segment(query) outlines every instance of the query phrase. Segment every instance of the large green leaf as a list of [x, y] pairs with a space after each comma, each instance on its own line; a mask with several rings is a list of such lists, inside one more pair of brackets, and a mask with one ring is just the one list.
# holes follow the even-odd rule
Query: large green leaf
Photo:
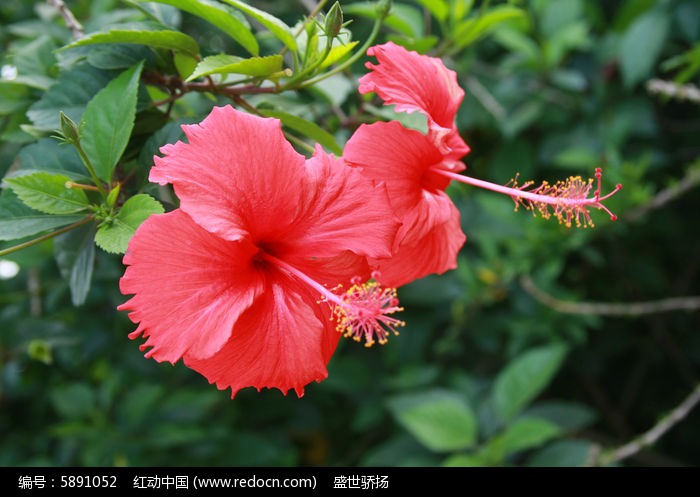
[[133, 128], [136, 111], [137, 95], [140, 74], [143, 66], [142, 61], [113, 80], [90, 101], [86, 108], [80, 125], [81, 131], [81, 144], [98, 177], [107, 183], [111, 181], [113, 171], [128, 143]]
[[496, 379], [493, 391], [493, 405], [499, 415], [505, 420], [509, 420], [520, 412], [539, 394], [544, 390], [559, 369], [567, 352], [567, 348], [559, 344], [553, 344], [530, 350], [515, 359], [500, 373]]
[[332, 135], [314, 123], [294, 115], [282, 111], [263, 109], [259, 109], [259, 112], [266, 117], [274, 117], [281, 120], [284, 125], [311, 138], [332, 152], [338, 155], [342, 155], [342, 149], [337, 143], [333, 135]]
[[54, 254], [60, 271], [63, 277], [68, 280], [71, 293], [72, 304], [78, 306], [84, 303], [91, 285], [95, 254], [95, 223], [90, 223], [58, 236], [54, 239]]
[[397, 396], [389, 400], [388, 404], [392, 413], [399, 423], [413, 435], [422, 444], [429, 449], [436, 452], [445, 452], [469, 448], [474, 444], [477, 434], [477, 421], [472, 409], [464, 398], [456, 393], [445, 390], [435, 389], [419, 393]]
[[[251, 54], [257, 56], [259, 53], [259, 45], [248, 24], [237, 17], [235, 11], [233, 11], [225, 5], [208, 0], [155, 0], [156, 2], [173, 6], [203, 19], [222, 30], [237, 42]], [[150, 2], [150, 0], [132, 0], [138, 3], [143, 3]]]
[[283, 58], [279, 54], [262, 57], [242, 58], [236, 56], [223, 54], [206, 57], [197, 65], [194, 71], [187, 79], [189, 81], [211, 74], [239, 74], [262, 77], [267, 76], [282, 70]]
[[29, 207], [48, 214], [72, 214], [86, 210], [89, 205], [89, 201], [84, 191], [80, 189], [66, 187], [66, 183], [72, 181], [67, 176], [45, 172], [36, 172], [36, 173], [6, 178], [5, 181], [19, 198]]
[[41, 213], [29, 207], [17, 197], [10, 188], [3, 190], [0, 196], [0, 240], [8, 241], [17, 240], [72, 224], [84, 218], [84, 215], [53, 215]]
[[77, 182], [83, 182], [90, 179], [88, 172], [74, 147], [58, 141], [52, 138], [44, 138], [21, 149], [18, 155], [19, 165], [18, 171], [31, 172], [36, 172], [41, 171], [65, 175]]
[[247, 14], [262, 24], [290, 50], [295, 53], [298, 49], [296, 40], [289, 26], [276, 17], [264, 11], [258, 9], [238, 0], [222, 0], [229, 4]]
[[52, 131], [60, 128], [59, 116], [62, 111], [75, 122], [79, 122], [86, 105], [95, 94], [106, 85], [110, 78], [110, 73], [95, 68], [87, 64], [81, 64], [60, 76], [55, 84], [48, 89], [36, 103], [31, 106], [27, 112], [27, 116], [31, 121], [34, 127], [40, 130]]
[[630, 87], [651, 76], [655, 65], [666, 39], [670, 25], [670, 17], [664, 11], [656, 9], [641, 16], [631, 25], [622, 38], [619, 49], [620, 67], [625, 85]]
[[129, 242], [136, 230], [150, 215], [164, 212], [162, 205], [155, 199], [146, 194], [138, 194], [128, 199], [121, 208], [113, 220], [104, 222], [100, 226], [95, 238], [97, 245], [107, 252], [112, 253], [125, 253]]
[[195, 40], [189, 36], [178, 31], [164, 30], [122, 29], [113, 29], [108, 31], [91, 34], [72, 43], [63, 47], [59, 50], [65, 50], [81, 46], [106, 43], [129, 43], [145, 45], [155, 48], [167, 49], [177, 52], [183, 52], [192, 56], [198, 56], [199, 52], [199, 46]]

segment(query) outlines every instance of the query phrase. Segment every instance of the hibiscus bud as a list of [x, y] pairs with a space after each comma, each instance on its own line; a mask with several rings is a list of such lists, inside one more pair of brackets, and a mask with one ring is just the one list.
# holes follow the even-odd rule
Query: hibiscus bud
[[74, 144], [78, 144], [80, 140], [80, 136], [79, 129], [76, 123], [70, 119], [67, 115], [60, 111], [60, 121], [61, 133], [63, 138], [66, 142]]
[[330, 9], [327, 14], [325, 18], [325, 32], [327, 36], [331, 39], [337, 37], [341, 30], [343, 25], [343, 15], [342, 10], [337, 0]]

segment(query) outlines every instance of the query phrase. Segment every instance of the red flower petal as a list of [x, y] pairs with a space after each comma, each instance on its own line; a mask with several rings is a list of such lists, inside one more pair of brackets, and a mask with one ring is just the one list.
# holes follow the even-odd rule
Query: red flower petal
[[367, 54], [377, 58], [378, 64], [367, 63], [366, 67], [372, 71], [360, 78], [359, 92], [364, 93], [375, 92], [384, 100], [386, 105], [395, 105], [395, 110], [401, 112], [411, 112], [418, 111], [428, 116], [429, 136], [442, 153], [454, 159], [459, 159], [469, 152], [469, 148], [461, 138], [455, 126], [455, 116], [464, 97], [464, 92], [457, 82], [457, 76], [455, 72], [446, 68], [440, 59], [423, 55], [406, 49], [391, 42], [368, 48]]
[[457, 267], [457, 255], [466, 241], [466, 237], [460, 227], [460, 213], [450, 201], [451, 215], [447, 222], [435, 226], [421, 238], [411, 240], [407, 243], [400, 245], [392, 258], [369, 261], [376, 266], [379, 273], [378, 278], [383, 285], [394, 287], [399, 287], [419, 278], [432, 274], [441, 274]]
[[302, 202], [299, 185], [303, 183], [306, 174], [304, 168], [305, 158], [296, 152], [284, 137], [279, 119], [262, 118], [237, 111], [230, 106], [215, 108], [200, 124], [183, 126], [189, 143], [180, 142], [162, 147], [161, 151], [165, 156], [155, 158], [155, 165], [150, 172], [150, 179], [161, 184], [172, 183], [181, 203], [180, 207], [202, 227], [227, 239], [235, 240], [251, 233], [254, 240], [280, 238], [294, 221], [297, 206]]
[[313, 381], [321, 381], [327, 377], [326, 366], [336, 347], [340, 336], [329, 317], [320, 321], [313, 308], [319, 307], [311, 297], [289, 291], [288, 284], [281, 281], [272, 281], [267, 291], [241, 316], [229, 340], [217, 354], [204, 360], [186, 356], [184, 361], [187, 366], [199, 372], [220, 389], [232, 388], [232, 398], [241, 388], [253, 386], [257, 388], [278, 388], [285, 394], [292, 387], [299, 397], [303, 396], [305, 385]]
[[213, 355], [226, 343], [237, 320], [263, 290], [263, 280], [259, 272], [252, 267], [251, 260], [257, 249], [249, 243], [226, 241], [202, 229], [184, 212], [177, 210], [167, 214], [150, 216], [139, 228], [130, 243], [123, 262], [128, 266], [119, 284], [123, 294], [135, 294], [131, 299], [119, 306], [119, 310], [130, 310], [129, 318], [140, 326], [129, 337], [135, 338], [142, 334], [147, 340], [140, 349], [150, 349], [146, 355], [160, 361], [176, 362], [185, 354], [203, 358]]
[[348, 167], [343, 161], [325, 153], [321, 148], [317, 147], [315, 155], [306, 162], [307, 180], [298, 186], [303, 190], [300, 203], [296, 207], [294, 224], [290, 226], [286, 238], [298, 253], [319, 258], [331, 257], [348, 250], [360, 255], [379, 257], [388, 257], [400, 223], [394, 215], [384, 186], [375, 184], [358, 171]]
[[413, 239], [425, 236], [434, 226], [445, 223], [449, 219], [451, 202], [443, 192], [450, 180], [430, 171], [430, 169], [444, 167], [443, 156], [427, 137], [418, 131], [404, 128], [400, 123], [394, 121], [360, 126], [346, 144], [344, 158], [348, 164], [361, 168], [362, 173], [375, 180], [385, 182], [392, 207], [403, 224], [396, 238], [402, 240], [408, 236]]

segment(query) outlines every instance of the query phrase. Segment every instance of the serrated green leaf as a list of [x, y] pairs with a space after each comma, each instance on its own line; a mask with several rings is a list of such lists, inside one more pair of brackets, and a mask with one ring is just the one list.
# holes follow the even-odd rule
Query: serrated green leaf
[[489, 458], [495, 463], [501, 462], [509, 455], [521, 451], [534, 448], [540, 446], [561, 433], [561, 430], [554, 424], [544, 419], [532, 418], [517, 419], [513, 424], [506, 427], [504, 431], [490, 440], [484, 450], [485, 453], [489, 454]]
[[70, 44], [63, 47], [58, 50], [66, 50], [77, 47], [96, 44], [111, 43], [127, 43], [145, 45], [155, 48], [167, 49], [177, 52], [183, 52], [197, 57], [199, 53], [199, 46], [195, 40], [189, 36], [178, 31], [166, 30], [115, 29], [105, 32], [99, 32], [88, 35]]
[[333, 135], [332, 135], [314, 123], [294, 115], [281, 111], [265, 109], [259, 109], [259, 112], [266, 117], [273, 117], [281, 120], [284, 125], [307, 136], [320, 144], [332, 152], [338, 155], [342, 155], [342, 149], [337, 143]]
[[146, 194], [138, 194], [128, 199], [111, 222], [104, 222], [98, 229], [95, 239], [96, 244], [108, 253], [125, 253], [131, 238], [140, 224], [144, 222], [150, 215], [164, 212], [163, 206], [156, 200], [152, 197]]
[[31, 120], [34, 127], [40, 130], [52, 131], [60, 128], [59, 113], [62, 111], [75, 122], [79, 122], [86, 105], [95, 94], [106, 85], [110, 78], [110, 73], [92, 67], [88, 64], [82, 64], [67, 72], [62, 74], [54, 85], [49, 88], [36, 103], [31, 106], [27, 112], [27, 117]]
[[290, 27], [281, 20], [264, 11], [258, 9], [238, 0], [222, 0], [229, 4], [247, 14], [262, 24], [290, 50], [297, 53], [298, 48], [295, 38]]
[[72, 224], [84, 218], [84, 215], [56, 215], [44, 214], [30, 208], [20, 200], [10, 188], [3, 190], [0, 196], [0, 240], [7, 241], [17, 240]]
[[476, 418], [471, 408], [463, 397], [451, 391], [435, 389], [423, 392], [398, 396], [389, 400], [388, 405], [393, 415], [402, 426], [406, 429], [422, 444], [430, 450], [437, 452], [444, 452], [469, 448], [475, 443], [477, 432], [477, 423]]
[[[165, 4], [173, 6], [207, 21], [227, 34], [244, 48], [251, 54], [255, 56], [259, 55], [259, 46], [255, 37], [247, 23], [237, 18], [233, 11], [224, 5], [207, 0], [154, 0], [158, 3]], [[152, 0], [133, 0], [137, 3], [144, 3], [149, 2]]]
[[44, 172], [39, 172], [31, 174], [4, 179], [18, 197], [29, 207], [48, 214], [72, 214], [86, 210], [89, 205], [89, 199], [82, 189], [66, 188], [66, 183], [71, 181], [68, 176]]
[[638, 18], [629, 28], [622, 37], [619, 50], [620, 67], [625, 85], [630, 87], [650, 76], [665, 42], [670, 25], [670, 18], [666, 12], [658, 10], [653, 10]]
[[89, 102], [83, 114], [80, 126], [81, 132], [81, 144], [99, 179], [109, 183], [114, 169], [128, 143], [134, 124], [136, 109], [138, 85], [143, 63], [141, 62], [114, 79]]
[[282, 70], [283, 57], [279, 54], [262, 57], [242, 58], [231, 55], [221, 54], [204, 58], [197, 66], [194, 71], [186, 80], [189, 81], [211, 74], [228, 74], [232, 73], [253, 76], [267, 76]]
[[567, 348], [559, 343], [530, 350], [513, 360], [497, 377], [492, 394], [494, 407], [504, 420], [511, 419], [526, 407], [549, 383], [559, 369], [567, 352]]
[[90, 288], [94, 266], [95, 250], [95, 223], [91, 223], [60, 235], [54, 239], [54, 255], [61, 274], [69, 283], [73, 306], [79, 306], [84, 303]]

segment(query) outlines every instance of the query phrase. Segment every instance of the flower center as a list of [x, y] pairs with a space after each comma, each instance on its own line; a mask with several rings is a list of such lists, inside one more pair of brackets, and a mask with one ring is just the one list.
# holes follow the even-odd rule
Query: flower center
[[375, 343], [385, 344], [388, 340], [390, 333], [399, 334], [397, 328], [405, 326], [404, 321], [391, 317], [394, 313], [404, 310], [399, 305], [396, 288], [383, 288], [376, 280], [377, 275], [373, 274], [373, 279], [364, 283], [358, 278], [353, 278], [351, 287], [347, 290], [342, 292], [342, 285], [336, 286], [332, 291], [293, 266], [268, 253], [262, 252], [257, 255], [267, 263], [271, 263], [275, 265], [320, 293], [319, 303], [326, 302], [331, 308], [337, 331], [357, 341], [365, 340], [365, 346], [370, 347]]
[[399, 307], [396, 288], [384, 288], [377, 282], [373, 280], [363, 283], [359, 279], [355, 278], [351, 287], [340, 296], [340, 302], [333, 307], [333, 313], [337, 322], [337, 331], [344, 333], [344, 337], [349, 337], [358, 342], [365, 338], [365, 347], [371, 347], [376, 341], [383, 345], [388, 341], [389, 332], [399, 335], [397, 328], [405, 326], [404, 321], [391, 317], [394, 313], [403, 311], [403, 307]]

